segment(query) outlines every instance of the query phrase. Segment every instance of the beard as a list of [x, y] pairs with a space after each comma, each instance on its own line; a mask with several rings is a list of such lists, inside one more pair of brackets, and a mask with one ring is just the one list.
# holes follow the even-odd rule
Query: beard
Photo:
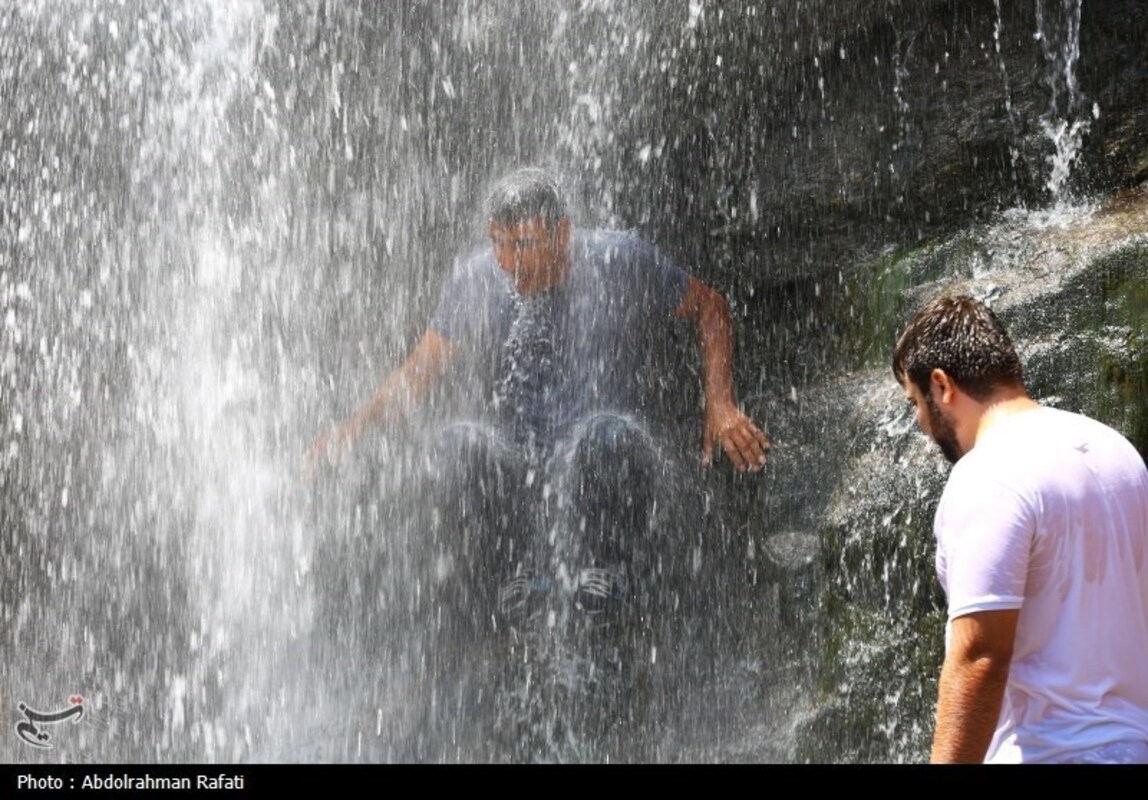
[[925, 394], [924, 398], [927, 409], [930, 431], [932, 437], [949, 463], [954, 465], [965, 453], [960, 447], [952, 418], [940, 409], [930, 394]]

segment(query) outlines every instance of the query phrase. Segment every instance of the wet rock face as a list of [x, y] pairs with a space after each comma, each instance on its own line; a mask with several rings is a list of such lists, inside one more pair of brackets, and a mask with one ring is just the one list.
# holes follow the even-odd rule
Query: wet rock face
[[1055, 147], [1042, 119], [1086, 123], [1082, 154], [1068, 189], [1126, 185], [1145, 175], [1148, 75], [1141, 48], [1148, 35], [1148, 9], [1138, 2], [1083, 3], [1076, 70], [1080, 93], [1071, 101], [1042, 45], [1063, 46], [1064, 3], [1045, 3], [1042, 21], [1032, 3], [936, 2], [842, 3], [750, 4], [706, 10], [691, 44], [661, 82], [665, 98], [630, 138], [663, 141], [661, 160], [648, 168], [670, 177], [657, 196], [662, 208], [651, 208], [645, 185], [627, 195], [627, 208], [716, 274], [715, 280], [745, 289], [747, 280], [765, 282], [836, 273], [845, 254], [874, 243], [915, 241], [1017, 204], [1046, 202]]
[[[841, 446], [822, 456], [810, 447], [798, 464], [779, 464], [773, 482], [791, 473], [823, 480], [791, 483], [791, 504], [820, 536], [816, 613], [807, 640], [818, 653], [808, 687], [815, 706], [797, 725], [795, 758], [818, 761], [920, 761], [926, 757], [931, 736], [937, 677], [942, 659], [945, 602], [935, 578], [932, 519], [949, 471], [936, 448], [921, 435], [888, 366], [889, 345], [868, 367], [797, 392], [794, 405], [803, 407], [804, 430], [820, 430]], [[858, 324], [896, 334], [915, 310], [938, 294], [969, 293], [990, 303], [1017, 343], [1030, 393], [1042, 403], [1092, 416], [1122, 431], [1143, 453], [1148, 453], [1148, 346], [1143, 333], [1148, 304], [1148, 193], [1142, 188], [1115, 196], [1098, 208], [1013, 213], [993, 225], [973, 226], [941, 242], [868, 265], [868, 272], [897, 271], [902, 292], [896, 304], [867, 306], [876, 319]], [[808, 594], [807, 587], [780, 583], [779, 601]], [[782, 406], [773, 418], [782, 423], [793, 422]]]

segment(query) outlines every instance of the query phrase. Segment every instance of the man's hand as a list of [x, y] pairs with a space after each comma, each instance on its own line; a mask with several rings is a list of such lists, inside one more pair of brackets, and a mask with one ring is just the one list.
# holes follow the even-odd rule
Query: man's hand
[[770, 448], [769, 440], [753, 421], [740, 410], [733, 401], [734, 394], [731, 370], [733, 347], [732, 326], [727, 302], [721, 295], [692, 276], [684, 297], [673, 314], [694, 321], [697, 327], [703, 362], [705, 409], [703, 436], [703, 465], [710, 466], [715, 443], [719, 443], [739, 471], [758, 471], [764, 467], [766, 455]]
[[317, 437], [312, 444], [307, 456], [306, 469], [309, 480], [315, 480], [325, 467], [335, 468], [349, 450], [354, 438], [354, 433], [349, 424], [343, 424]]
[[391, 373], [377, 388], [371, 398], [343, 423], [316, 438], [308, 454], [307, 471], [313, 480], [324, 466], [335, 467], [345, 456], [355, 442], [371, 427], [387, 421], [393, 422], [406, 419], [408, 412], [421, 401], [432, 385], [440, 379], [450, 363], [453, 349], [450, 341], [429, 327], [402, 365]]
[[731, 403], [706, 408], [703, 439], [703, 463], [707, 468], [711, 464], [715, 443], [719, 444], [739, 471], [758, 471], [764, 467], [767, 454], [771, 446], [768, 438], [753, 421], [736, 406]]

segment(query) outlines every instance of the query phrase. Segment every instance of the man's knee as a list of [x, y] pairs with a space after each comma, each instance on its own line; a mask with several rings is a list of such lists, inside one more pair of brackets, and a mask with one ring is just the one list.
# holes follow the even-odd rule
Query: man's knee
[[649, 433], [633, 419], [619, 414], [601, 413], [586, 420], [576, 433], [575, 465], [580, 473], [607, 476], [617, 476], [620, 471], [626, 473], [648, 473], [656, 462], [656, 449]]
[[432, 435], [424, 445], [423, 474], [439, 491], [453, 489], [493, 496], [498, 496], [513, 491], [515, 483], [521, 480], [521, 460], [513, 447], [488, 426], [475, 423], [460, 422], [451, 424]]
[[656, 449], [647, 431], [630, 418], [614, 414], [599, 414], [587, 420], [580, 429], [576, 441], [573, 463], [573, 502], [585, 545], [595, 552], [596, 557], [622, 557], [632, 546], [634, 537], [640, 537], [648, 525], [657, 479]]

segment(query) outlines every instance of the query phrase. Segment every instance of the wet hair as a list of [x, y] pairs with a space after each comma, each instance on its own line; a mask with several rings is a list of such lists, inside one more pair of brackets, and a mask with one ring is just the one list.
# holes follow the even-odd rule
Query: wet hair
[[1002, 324], [988, 306], [969, 296], [954, 296], [935, 299], [917, 312], [907, 325], [895, 348], [892, 361], [893, 372], [899, 382], [912, 381], [925, 396], [929, 393], [930, 375], [934, 369], [942, 369], [966, 394], [979, 401], [985, 401], [1000, 387], [1023, 385], [1023, 370], [1012, 341]]
[[557, 181], [552, 174], [541, 168], [529, 167], [516, 170], [500, 179], [488, 196], [486, 207], [490, 221], [503, 226], [512, 226], [540, 217], [549, 229], [567, 216], [566, 205]]

